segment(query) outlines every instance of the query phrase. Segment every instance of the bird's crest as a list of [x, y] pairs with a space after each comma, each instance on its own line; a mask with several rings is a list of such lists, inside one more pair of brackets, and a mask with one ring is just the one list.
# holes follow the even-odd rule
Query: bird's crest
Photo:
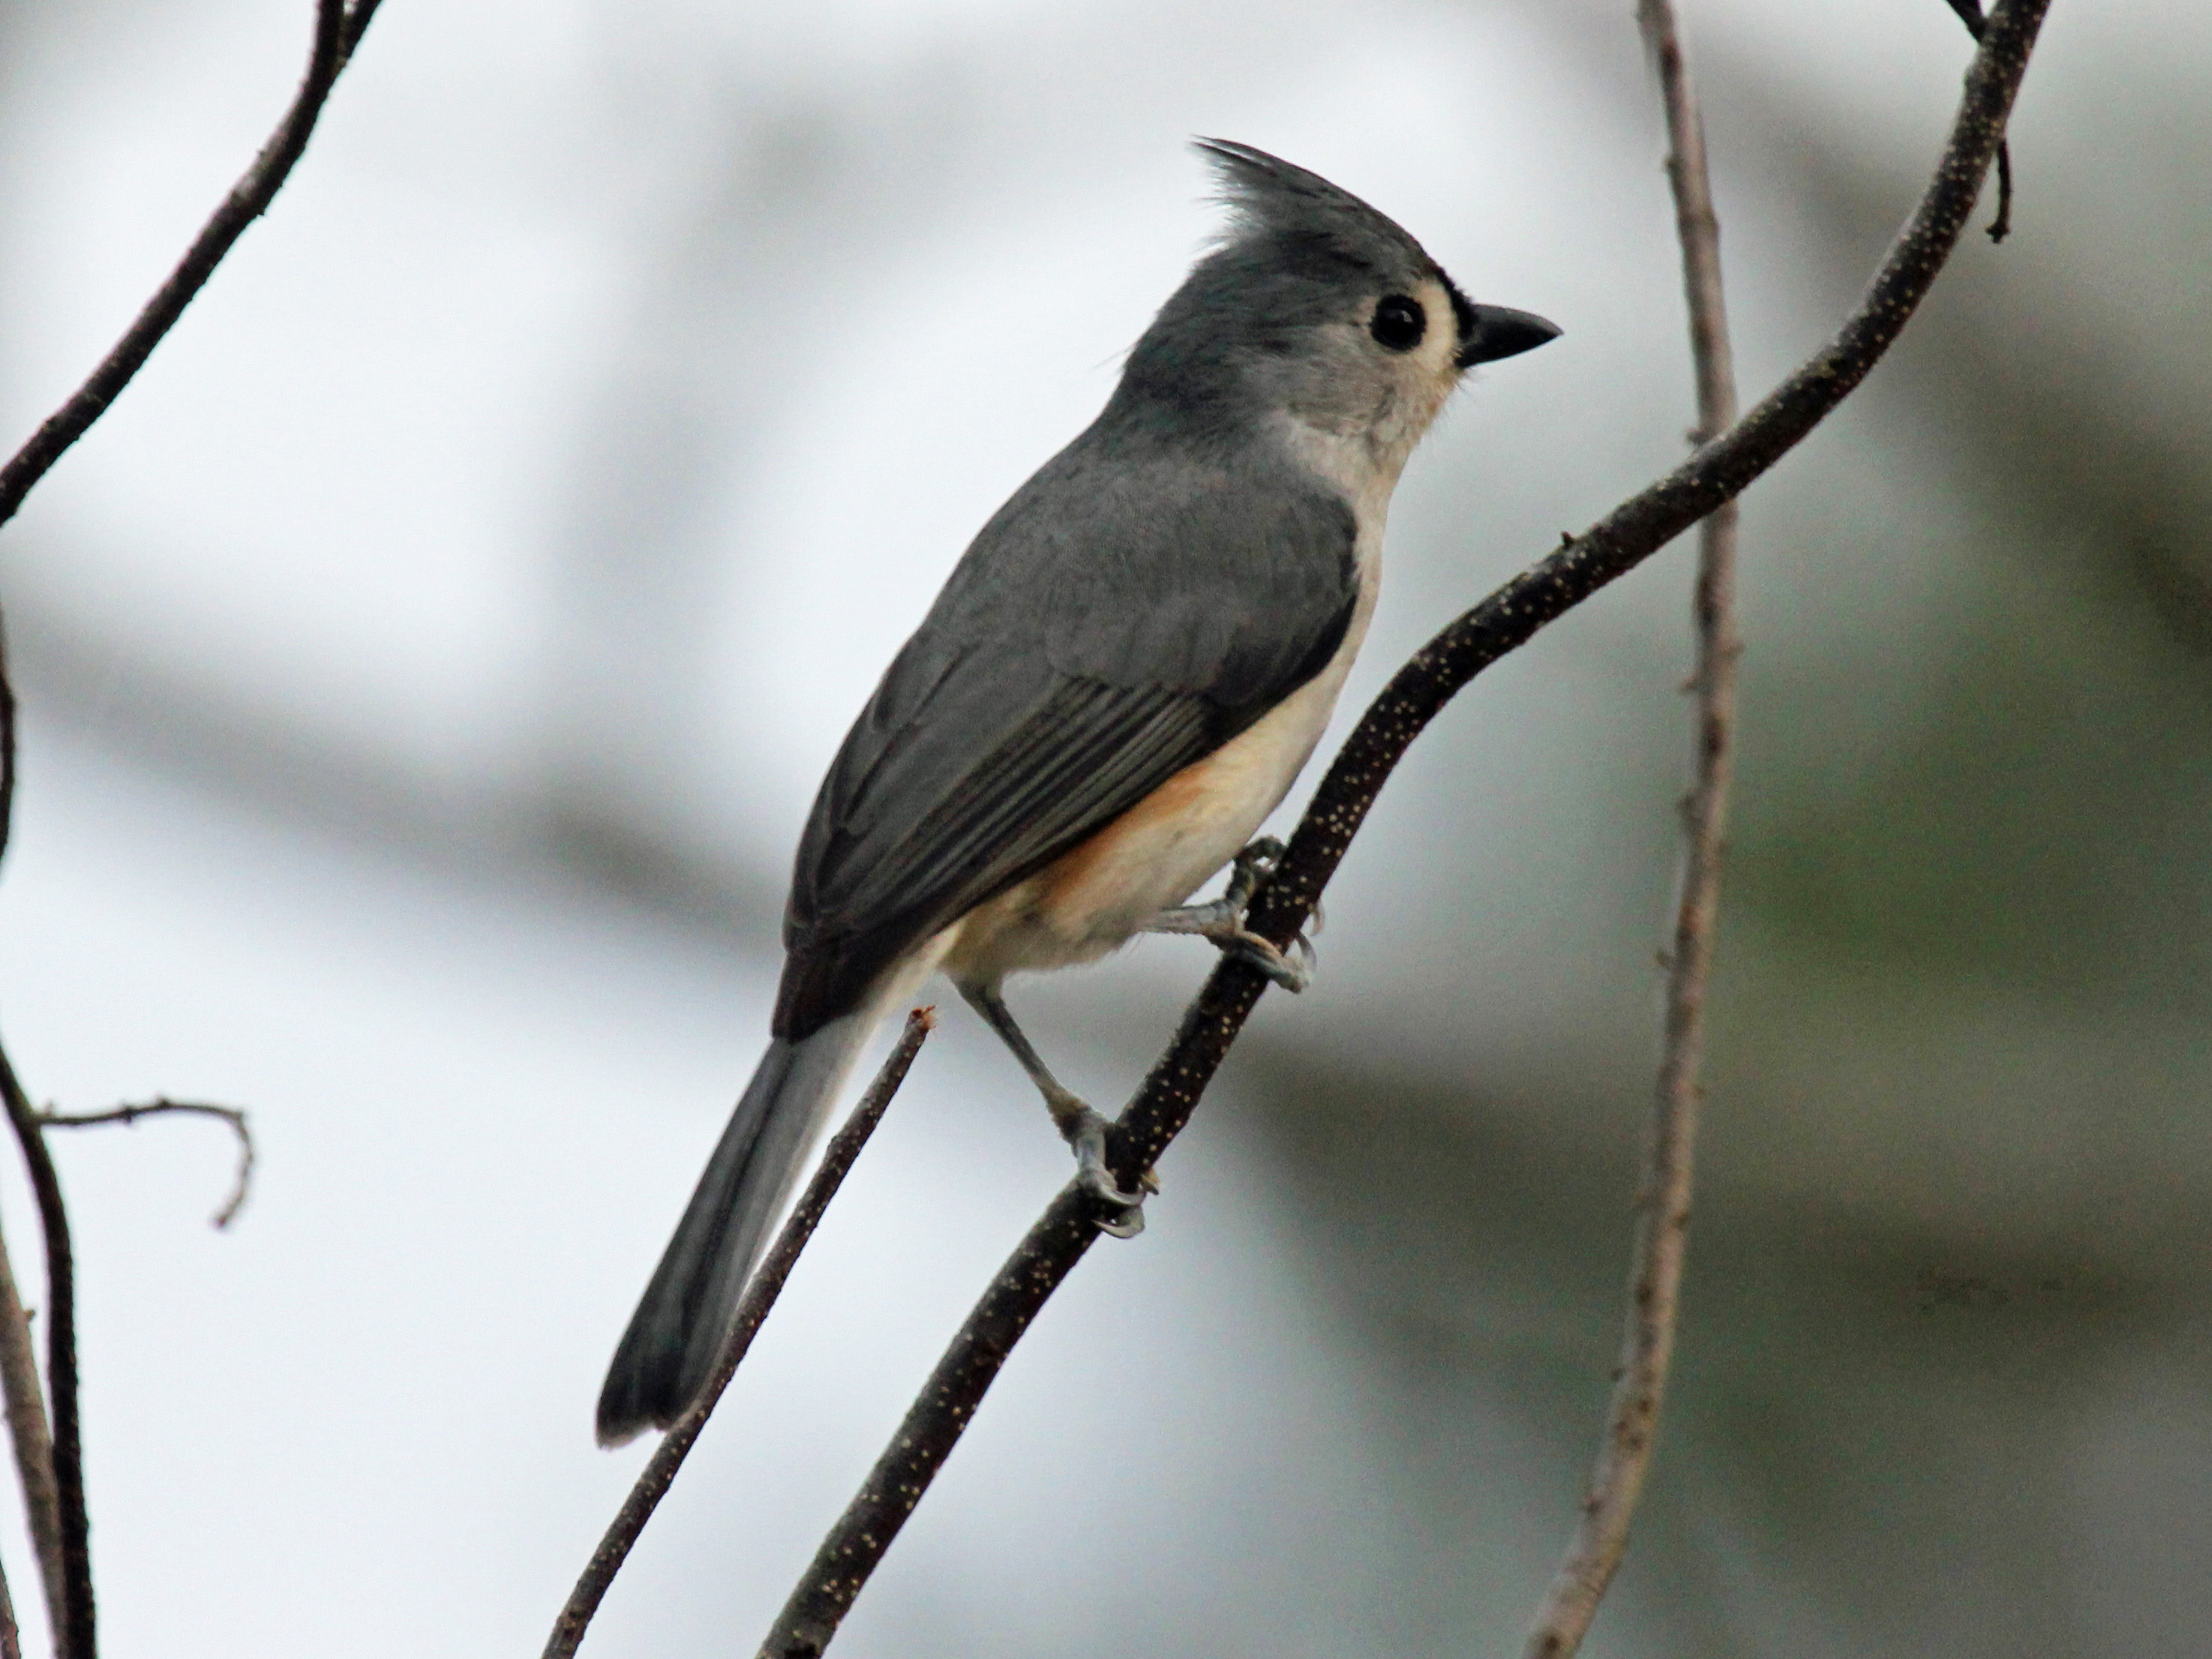
[[1222, 240], [1228, 244], [1273, 237], [1324, 242], [1334, 251], [1367, 264], [1410, 260], [1416, 270], [1436, 270], [1432, 258], [1405, 229], [1359, 198], [1316, 174], [1250, 146], [1227, 139], [1200, 138], [1193, 145], [1215, 169], [1221, 188], [1218, 198], [1231, 215]]

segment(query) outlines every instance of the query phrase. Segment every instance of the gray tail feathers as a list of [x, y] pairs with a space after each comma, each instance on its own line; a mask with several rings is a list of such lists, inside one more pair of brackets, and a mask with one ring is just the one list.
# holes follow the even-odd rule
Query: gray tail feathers
[[733, 1322], [746, 1278], [797, 1179], [852, 1061], [874, 1023], [857, 1013], [833, 1021], [803, 1040], [771, 1042], [726, 1127], [617, 1349], [597, 1407], [597, 1434], [602, 1444], [619, 1444], [649, 1426], [667, 1429], [696, 1396]]

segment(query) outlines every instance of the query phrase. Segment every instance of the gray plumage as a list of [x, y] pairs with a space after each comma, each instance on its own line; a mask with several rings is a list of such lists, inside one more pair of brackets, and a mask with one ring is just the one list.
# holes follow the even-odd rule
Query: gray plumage
[[1330, 659], [1356, 598], [1350, 503], [1255, 430], [1274, 411], [1328, 398], [1330, 386], [1297, 386], [1302, 335], [1346, 317], [1358, 299], [1443, 273], [1395, 222], [1321, 178], [1241, 144], [1205, 140], [1199, 148], [1218, 164], [1231, 222], [1223, 244], [1200, 262], [1132, 350], [1118, 388], [1098, 419], [1018, 491], [981, 532], [850, 732], [822, 786], [799, 852], [784, 932], [787, 956], [773, 1026], [779, 1037], [799, 1038], [854, 1006], [882, 969], [919, 939], [1044, 866], [1243, 730]]
[[806, 1044], [772, 1041], [715, 1148], [618, 1347], [598, 1404], [597, 1431], [602, 1443], [617, 1444], [649, 1424], [665, 1428], [704, 1383], [767, 1231], [789, 1195], [818, 1127], [809, 1115], [787, 1109], [793, 1101], [824, 1099], [833, 1092], [868, 1030], [849, 1019], [834, 1024]]
[[1231, 451], [1201, 466], [1154, 427], [1152, 410], [1117, 399], [1106, 416], [1032, 479], [986, 527], [880, 686], [830, 769], [801, 844], [786, 925], [787, 961], [775, 1019], [777, 1036], [799, 1039], [854, 1006], [887, 963], [953, 919], [1050, 862], [1242, 730], [1327, 663], [1341, 638], [1354, 597], [1350, 508], [1285, 465]]
[[623, 1339], [599, 1403], [599, 1431], [609, 1442], [672, 1420], [697, 1390], [728, 1328], [745, 1274], [884, 1000], [927, 941], [1066, 855], [1261, 720], [1337, 659], [1362, 593], [1356, 501], [1303, 459], [1283, 425], [1358, 434], [1391, 417], [1349, 354], [1375, 353], [1368, 325], [1382, 295], [1441, 289], [1449, 297], [1457, 363], [1508, 354], [1517, 314], [1472, 306], [1403, 229], [1325, 179], [1242, 145], [1206, 140], [1231, 222], [1132, 349], [1116, 392], [1095, 422], [1037, 472], [985, 526], [855, 722], [823, 781], [799, 850], [785, 926], [787, 959], [767, 1051]]

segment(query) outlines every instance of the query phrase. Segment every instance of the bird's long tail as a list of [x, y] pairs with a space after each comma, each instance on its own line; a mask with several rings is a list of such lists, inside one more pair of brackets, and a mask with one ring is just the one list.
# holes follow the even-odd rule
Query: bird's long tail
[[668, 1428], [698, 1394], [734, 1318], [745, 1279], [814, 1143], [847, 1073], [877, 1023], [872, 1010], [836, 1019], [804, 1039], [772, 1041], [729, 1121], [616, 1351], [599, 1401], [596, 1431], [601, 1444], [619, 1444], [647, 1427]]

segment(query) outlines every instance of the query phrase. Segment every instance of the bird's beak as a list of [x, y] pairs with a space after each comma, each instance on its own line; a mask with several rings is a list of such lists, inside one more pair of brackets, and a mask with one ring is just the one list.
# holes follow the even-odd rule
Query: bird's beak
[[1455, 362], [1462, 371], [1480, 363], [1502, 360], [1529, 351], [1560, 336], [1560, 327], [1534, 313], [1506, 307], [1478, 304], [1470, 306]]

